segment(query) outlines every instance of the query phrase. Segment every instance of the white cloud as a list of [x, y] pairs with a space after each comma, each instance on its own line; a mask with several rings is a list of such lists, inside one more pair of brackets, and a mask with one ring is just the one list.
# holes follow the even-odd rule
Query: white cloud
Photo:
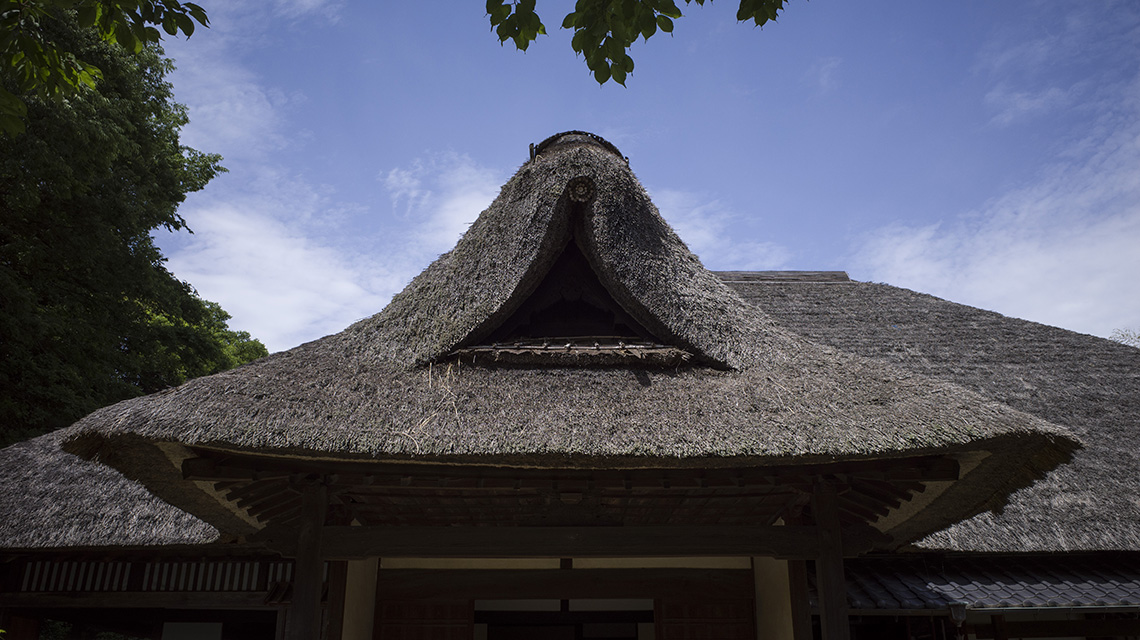
[[757, 270], [772, 270], [783, 267], [792, 255], [787, 249], [777, 244], [747, 240], [733, 230], [740, 224], [740, 218], [718, 201], [706, 199], [689, 192], [668, 189], [653, 191], [652, 197], [661, 214], [693, 252], [699, 256], [706, 267], [712, 269]]
[[469, 157], [444, 152], [387, 172], [381, 179], [403, 210], [384, 230], [383, 236], [361, 247], [343, 238], [345, 210], [353, 205], [335, 201], [335, 196], [267, 162], [242, 162], [239, 175], [226, 175], [205, 194], [192, 199], [184, 212], [195, 234], [166, 242], [170, 269], [179, 277], [193, 284], [204, 298], [217, 301], [234, 317], [230, 324], [262, 340], [272, 352], [340, 331], [355, 321], [380, 311], [389, 299], [437, 255], [452, 248], [463, 231], [494, 198], [502, 181], [497, 172], [476, 165]]
[[[1116, 328], [1140, 326], [1140, 75], [1135, 64], [1140, 14], [1127, 2], [1065, 11], [1063, 20], [1017, 23], [980, 54], [979, 66], [993, 86], [984, 99], [999, 126], [1048, 115], [1053, 116], [1057, 155], [1043, 160], [1035, 179], [957, 217], [927, 226], [894, 224], [867, 234], [857, 249], [853, 277], [896, 284], [1002, 313], [1106, 337]], [[1113, 10], [1113, 20], [1092, 19], [1092, 12]]]
[[1067, 106], [1070, 101], [1069, 94], [1057, 87], [1049, 87], [1041, 91], [1015, 91], [1004, 85], [997, 85], [985, 95], [985, 103], [997, 112], [992, 119], [994, 123], [1004, 126], [1036, 115], [1050, 112]]
[[979, 52], [975, 67], [992, 86], [984, 96], [984, 103], [994, 114], [992, 120], [996, 125], [1004, 126], [1048, 114], [1059, 114], [1070, 108], [1110, 107], [1111, 96], [1121, 81], [1128, 82], [1140, 40], [1140, 14], [1132, 2], [1103, 2], [1095, 5], [1065, 6], [1063, 12], [1058, 4], [1040, 8], [1048, 18], [1037, 20], [1018, 21], [996, 31], [996, 36]]
[[419, 257], [433, 257], [451, 249], [466, 230], [497, 195], [506, 178], [501, 172], [477, 165], [470, 157], [452, 152], [431, 154], [404, 167], [391, 169], [379, 178], [391, 196], [394, 209], [399, 210], [403, 204], [403, 217], [414, 222], [413, 243], [407, 250]]
[[303, 17], [310, 18], [315, 15], [334, 23], [339, 20], [340, 11], [344, 3], [340, 0], [276, 0], [276, 11], [287, 18], [295, 19]]
[[843, 59], [836, 57], [821, 57], [810, 66], [805, 77], [806, 83], [815, 87], [818, 92], [822, 94], [830, 93], [838, 87], [838, 72]]
[[1117, 98], [1128, 118], [1116, 115], [1112, 129], [1097, 127], [1040, 176], [1035, 183], [995, 199], [976, 211], [942, 223], [923, 227], [892, 225], [869, 234], [857, 252], [855, 278], [883, 281], [1011, 315], [1102, 336], [1117, 328], [1140, 326], [1140, 106], [1135, 85]]
[[216, 179], [204, 193], [192, 195], [180, 210], [195, 234], [159, 237], [173, 274], [193, 285], [204, 298], [216, 301], [233, 316], [231, 327], [248, 331], [274, 352], [341, 330], [352, 322], [379, 311], [419, 266], [347, 248], [355, 239], [340, 238], [351, 217], [368, 213], [362, 205], [338, 201], [332, 188], [314, 183], [288, 169], [274, 156], [296, 136], [289, 108], [304, 95], [288, 95], [266, 84], [243, 65], [244, 53], [268, 36], [274, 13], [293, 18], [320, 10], [335, 18], [336, 3], [297, 0], [280, 2], [276, 8], [256, 3], [233, 3], [211, 10], [212, 28], [195, 35], [191, 43], [173, 42], [168, 46], [180, 66], [174, 77], [177, 98], [188, 105], [191, 123], [183, 129], [183, 144], [223, 155], [230, 172]]
[[249, 331], [273, 352], [344, 329], [347, 325], [381, 309], [407, 278], [372, 259], [345, 253], [312, 240], [264, 210], [252, 210], [225, 202], [197, 208], [193, 213], [195, 233], [181, 248], [171, 254], [168, 265], [178, 276], [192, 283], [203, 297], [219, 302], [234, 318], [230, 325]]
[[177, 69], [170, 77], [175, 86], [175, 99], [189, 108], [190, 123], [182, 129], [182, 143], [193, 148], [220, 154], [232, 161], [262, 158], [287, 146], [290, 136], [285, 135], [286, 107], [305, 99], [301, 94], [290, 94], [265, 86], [257, 76], [239, 63], [242, 50], [256, 45], [265, 37], [266, 17], [257, 6], [247, 5], [226, 5], [210, 11], [212, 28], [199, 30], [189, 41], [167, 40], [165, 50], [175, 61]]

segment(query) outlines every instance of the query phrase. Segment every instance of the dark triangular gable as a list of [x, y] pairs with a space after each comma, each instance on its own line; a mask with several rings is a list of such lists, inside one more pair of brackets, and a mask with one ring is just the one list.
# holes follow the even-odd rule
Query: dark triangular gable
[[[691, 352], [662, 340], [627, 311], [601, 281], [578, 241], [578, 232], [573, 232], [545, 275], [506, 319], [493, 329], [473, 332], [464, 345], [449, 355], [481, 364], [501, 364], [597, 366], [608, 365], [677, 366], [693, 361]], [[571, 228], [579, 229], [585, 203], [576, 202], [571, 205]]]
[[619, 304], [601, 282], [575, 241], [567, 243], [547, 274], [531, 294], [502, 325], [493, 331], [486, 341], [491, 344], [526, 341], [596, 338], [604, 342], [624, 339], [628, 341], [639, 340], [660, 342]]
[[[457, 244], [398, 294], [383, 312], [350, 328], [349, 333], [366, 333], [377, 357], [415, 367], [476, 347], [493, 347], [496, 342], [524, 337], [539, 338], [589, 337], [591, 323], [613, 322], [613, 338], [628, 337], [668, 352], [662, 363], [692, 362], [733, 369], [745, 368], [762, 360], [772, 323], [706, 270], [664, 221], [614, 145], [590, 134], [569, 131], [544, 141]], [[579, 294], [590, 299], [584, 306], [569, 299], [562, 310], [578, 316], [581, 326], [557, 328], [558, 298]], [[576, 274], [591, 276], [577, 287], [567, 286]], [[521, 336], [523, 329], [537, 335]]]

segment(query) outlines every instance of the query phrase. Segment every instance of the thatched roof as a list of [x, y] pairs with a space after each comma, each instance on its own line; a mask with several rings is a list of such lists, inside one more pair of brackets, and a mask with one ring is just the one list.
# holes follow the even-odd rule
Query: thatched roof
[[1140, 363], [1140, 349], [1099, 338], [1005, 316], [893, 286], [852, 281], [832, 273], [790, 279], [785, 273], [725, 273], [719, 275], [746, 299], [760, 307], [781, 326], [821, 343], [971, 389], [981, 395], [1073, 430], [1084, 446], [1069, 464], [1057, 468], [1039, 482], [1014, 494], [1004, 510], [983, 513], [921, 540], [922, 548], [982, 552], [1140, 550]]
[[110, 467], [66, 453], [60, 449], [60, 441], [71, 435], [69, 428], [0, 449], [0, 548], [17, 549], [127, 547], [158, 545], [202, 544], [219, 540], [219, 533], [215, 528], [157, 498], [137, 482], [129, 480]]
[[[248, 528], [209, 494], [182, 480], [177, 466], [192, 445], [216, 450], [339, 460], [410, 461], [564, 468], [764, 466], [949, 454], [971, 459], [968, 472], [918, 516], [890, 530], [900, 540], [934, 531], [965, 515], [1000, 506], [1004, 495], [1067, 459], [1077, 444], [1062, 429], [960, 387], [811, 342], [780, 328], [709, 273], [664, 222], [618, 152], [589, 134], [574, 132], [545, 141], [450, 253], [439, 258], [378, 314], [336, 334], [222, 374], [194, 380], [178, 388], [101, 409], [77, 424], [64, 445], [70, 452], [114, 466], [164, 498], [231, 533]], [[473, 365], [453, 354], [487, 343], [542, 285], [564, 251], [579, 251], [615, 303], [651, 338], [653, 348], [674, 348], [692, 356], [683, 366], [665, 368], [625, 359], [599, 366], [568, 366], [564, 360], [543, 364], [541, 352], [526, 366], [500, 366], [487, 357]]]

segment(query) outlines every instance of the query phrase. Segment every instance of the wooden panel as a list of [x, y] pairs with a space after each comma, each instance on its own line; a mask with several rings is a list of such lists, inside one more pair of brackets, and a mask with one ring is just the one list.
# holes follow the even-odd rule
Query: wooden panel
[[436, 600], [491, 599], [664, 598], [682, 599], [695, 593], [710, 599], [733, 598], [752, 589], [751, 570], [697, 569], [662, 569], [478, 570], [385, 569], [378, 572], [378, 599], [429, 599]]
[[655, 617], [656, 639], [661, 640], [748, 640], [755, 639], [753, 599], [750, 592], [747, 599], [721, 599], [714, 602], [694, 602], [691, 598], [658, 600]]
[[[559, 527], [366, 527], [328, 526], [322, 533], [326, 559], [352, 559], [372, 557], [617, 557], [766, 556], [789, 558], [815, 558], [819, 552], [818, 534], [814, 527], [798, 526], [758, 527], [753, 526]], [[844, 529], [842, 552], [851, 557], [867, 551], [884, 536], [870, 527], [860, 526]], [[290, 557], [296, 555], [296, 530], [285, 527], [267, 527], [253, 539]]]
[[254, 609], [277, 608], [266, 604], [266, 594], [262, 592], [119, 592], [92, 593], [0, 593], [0, 608], [54, 608], [58, 607], [73, 608], [159, 608], [182, 609]]
[[374, 640], [470, 640], [473, 636], [473, 603], [469, 601], [433, 601], [381, 600], [377, 605], [373, 636]]

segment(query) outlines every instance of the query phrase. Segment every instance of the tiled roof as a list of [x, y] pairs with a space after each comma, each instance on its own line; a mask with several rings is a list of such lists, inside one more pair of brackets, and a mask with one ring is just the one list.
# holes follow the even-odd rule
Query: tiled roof
[[1114, 554], [1108, 555], [1025, 556], [1015, 557], [922, 557], [914, 559], [886, 558], [866, 558], [847, 561], [848, 601], [852, 610], [946, 610], [951, 603], [962, 602], [970, 609], [1060, 608], [1083, 607], [1140, 607], [1140, 556]]

